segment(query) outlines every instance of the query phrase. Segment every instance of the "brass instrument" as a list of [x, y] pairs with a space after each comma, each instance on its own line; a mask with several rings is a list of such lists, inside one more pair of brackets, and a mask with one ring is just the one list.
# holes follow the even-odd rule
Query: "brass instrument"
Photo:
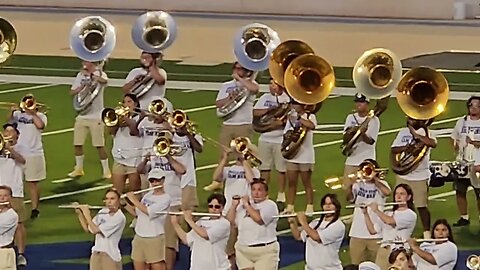
[[232, 116], [233, 112], [234, 112], [238, 109], [246, 102], [250, 95], [248, 89], [244, 87], [238, 86], [234, 91], [234, 98], [223, 106], [219, 108], [217, 108], [216, 113], [219, 118], [227, 119]]
[[148, 105], [148, 110], [144, 110], [139, 108], [140, 112], [136, 111], [132, 111], [127, 107], [123, 106], [121, 102], [119, 102], [119, 106], [112, 108], [107, 108], [103, 109], [101, 114], [101, 118], [104, 124], [108, 127], [113, 127], [119, 125], [120, 118], [128, 116], [130, 114], [141, 114], [141, 112], [145, 112], [148, 115], [161, 116], [165, 118], [168, 117], [167, 109], [165, 103], [160, 99], [155, 99]]
[[0, 102], [0, 109], [9, 110], [11, 110], [13, 108], [18, 108], [18, 104], [17, 103], [9, 102]]
[[385, 180], [388, 173], [388, 168], [378, 168], [372, 163], [368, 161], [364, 161], [359, 168], [356, 173], [349, 174], [346, 178], [342, 177], [337, 177], [327, 178], [324, 182], [325, 186], [330, 189], [334, 190], [342, 188], [345, 181], [349, 181], [353, 180], [358, 181], [364, 181], [361, 179], [370, 179], [375, 175], [381, 180]]
[[21, 101], [19, 106], [22, 111], [29, 110], [35, 110], [42, 113], [46, 114], [49, 109], [50, 109], [46, 104], [38, 103], [37, 104], [35, 97], [34, 98], [33, 94], [29, 94], [25, 96], [24, 96]]
[[9, 153], [5, 153], [5, 152], [6, 150], [6, 145], [12, 141], [12, 138], [10, 137], [5, 137], [1, 132], [0, 134], [0, 152], [4, 152], [4, 153], [4, 154], [8, 154]]
[[401, 269], [395, 266], [391, 266], [387, 269], [390, 270], [401, 270]]
[[9, 59], [13, 54], [16, 49], [18, 41], [17, 40], [17, 34], [15, 29], [12, 24], [5, 19], [4, 18], [0, 18], [0, 63], [3, 63]]
[[[80, 114], [84, 114], [88, 112], [91, 108], [91, 106], [96, 98], [100, 95], [102, 90], [104, 89], [106, 85], [100, 83], [93, 78], [93, 73], [87, 79], [82, 82], [82, 88], [75, 96], [73, 100], [73, 106], [75, 111]], [[94, 73], [98, 71], [98, 76], [102, 77], [102, 73], [103, 61]]]
[[278, 121], [283, 122], [292, 108], [290, 103], [280, 103], [279, 106], [269, 109], [264, 115], [260, 116], [254, 116], [253, 118], [252, 125], [254, 130], [261, 133], [268, 132], [273, 130], [278, 129], [278, 126], [274, 123]]
[[476, 270], [480, 269], [480, 256], [472, 254], [473, 255], [468, 256], [467, 261], [466, 259], [466, 264], [467, 268], [472, 270]]
[[242, 155], [245, 160], [248, 160], [253, 167], [257, 167], [261, 165], [261, 161], [252, 151], [252, 144], [249, 138], [245, 137], [238, 137], [236, 138], [231, 140], [230, 145], [231, 148], [238, 153]]
[[153, 144], [153, 151], [156, 156], [160, 156], [161, 157], [168, 155], [175, 156], [180, 156], [182, 155], [186, 152], [187, 148], [180, 145], [175, 145], [173, 142], [173, 136], [171, 132], [169, 131], [162, 131], [162, 132], [155, 140]]
[[[443, 112], [448, 101], [449, 93], [449, 89], [448, 82], [442, 74], [431, 68], [427, 67], [420, 67], [409, 70], [402, 78], [397, 89], [397, 101], [400, 107], [407, 116], [417, 121], [421, 121], [427, 137], [428, 135], [428, 127], [436, 116]], [[415, 170], [420, 162], [428, 152], [429, 147], [419, 140], [413, 140], [407, 145], [407, 149], [404, 152], [396, 154], [391, 154], [391, 158], [392, 169], [396, 174], [405, 175]]]
[[196, 129], [195, 125], [191, 121], [187, 119], [187, 116], [185, 112], [181, 110], [175, 110], [171, 115], [169, 118], [169, 122], [176, 130], [185, 126], [187, 130], [188, 133], [192, 134], [196, 134]]
[[[133, 41], [138, 48], [145, 52], [152, 53], [160, 53], [165, 49], [172, 45], [176, 37], [177, 28], [176, 23], [172, 16], [166, 12], [162, 11], [150, 11], [152, 12], [147, 12], [137, 18], [132, 28], [131, 35]], [[156, 81], [148, 73], [141, 77], [135, 84], [130, 91], [130, 93], [134, 94], [138, 97], [140, 97], [146, 93], [155, 85]]]

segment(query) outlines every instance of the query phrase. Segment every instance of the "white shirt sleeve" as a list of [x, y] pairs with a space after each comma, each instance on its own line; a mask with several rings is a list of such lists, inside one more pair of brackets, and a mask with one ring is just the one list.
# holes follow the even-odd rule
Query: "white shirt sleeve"
[[354, 183], [352, 186], [352, 194], [353, 194], [351, 202], [355, 202], [356, 198], [357, 198], [357, 194], [359, 187], [357, 183]]
[[262, 95], [256, 103], [254, 107], [254, 109], [269, 109], [267, 108], [269, 107], [265, 106], [266, 94]]
[[14, 111], [12, 116], [14, 121], [18, 121], [19, 116], [21, 113], [21, 112], [17, 110], [18, 111]]
[[259, 172], [258, 168], [252, 168], [253, 178], [259, 178], [261, 177], [260, 170]]
[[18, 221], [18, 215], [13, 209], [9, 209], [8, 211], [2, 214], [2, 220], [0, 223], [0, 235], [1, 235], [10, 230], [17, 225]]
[[47, 122], [48, 124], [47, 117], [45, 114], [41, 113], [37, 113], [38, 117], [41, 119], [44, 124], [44, 130], [47, 126]]
[[227, 85], [225, 82], [221, 87], [217, 95], [216, 100], [217, 101], [218, 101], [227, 97], [228, 97], [228, 94], [226, 90], [227, 90]]
[[74, 80], [73, 84], [72, 82], [71, 90], [75, 90], [76, 88], [80, 87], [80, 86], [82, 82], [83, 77], [84, 77], [81, 72], [79, 72]]
[[136, 69], [132, 69], [128, 74], [125, 80], [125, 83], [123, 84], [126, 84], [133, 80], [138, 74], [136, 71]]
[[221, 181], [226, 181], [228, 174], [228, 170], [229, 172], [230, 167], [224, 167], [223, 169]]
[[344, 133], [348, 128], [353, 126], [354, 125], [350, 123], [352, 122], [351, 119], [353, 117], [352, 114], [349, 114], [346, 118], [344, 126]]
[[458, 119], [454, 128], [452, 131], [451, 135], [450, 137], [455, 140], [459, 140], [463, 122], [464, 122], [464, 118], [459, 118], [461, 119]]
[[397, 134], [397, 135], [392, 144], [392, 147], [399, 147], [404, 146], [408, 143], [402, 142], [402, 139], [405, 134], [405, 133], [402, 128], [402, 130], [400, 130]]
[[157, 202], [147, 207], [148, 217], [149, 215], [150, 220], [152, 220], [163, 214], [159, 213], [160, 212], [168, 211], [168, 210], [170, 206], [170, 200], [162, 200], [161, 202]]
[[317, 120], [315, 114], [310, 114], [307, 119], [307, 115], [309, 114], [303, 114], [301, 117], [302, 119], [311, 121], [314, 125], [315, 126], [317, 126]]
[[337, 239], [343, 239], [343, 238], [345, 234], [345, 227], [343, 223], [339, 220], [337, 220], [337, 221], [331, 224], [327, 227], [323, 229], [318, 228], [317, 231], [320, 237], [322, 245], [329, 245], [339, 240]]
[[401, 230], [410, 228], [414, 228], [416, 224], [417, 216], [415, 212], [411, 210], [407, 210], [403, 211], [395, 211], [393, 217], [395, 221], [397, 230]]
[[437, 265], [439, 268], [449, 263], [456, 261], [457, 257], [457, 246], [451, 242], [447, 242], [438, 246], [442, 246], [436, 252], [432, 253]]
[[98, 226], [101, 232], [104, 237], [108, 238], [116, 232], [123, 229], [125, 226], [126, 220], [124, 215], [114, 215], [110, 221], [108, 222], [103, 223]]
[[192, 229], [191, 231], [189, 231], [186, 235], [187, 246], [190, 247], [192, 247], [194, 243], [195, 237], [195, 233]]
[[368, 125], [368, 126], [367, 130], [365, 134], [371, 138], [376, 141], [377, 140], [380, 127], [380, 122], [378, 118], [376, 116], [372, 118]]
[[219, 220], [214, 223], [215, 225], [210, 227], [206, 230], [207, 232], [208, 237], [211, 244], [215, 243], [221, 240], [229, 237], [230, 233], [230, 224], [227, 220], [221, 219], [223, 220]]
[[267, 203], [266, 205], [259, 209], [261, 218], [264, 223], [264, 225], [267, 225], [274, 221], [275, 218], [272, 216], [279, 215], [278, 208], [275, 203], [268, 201], [268, 205]]

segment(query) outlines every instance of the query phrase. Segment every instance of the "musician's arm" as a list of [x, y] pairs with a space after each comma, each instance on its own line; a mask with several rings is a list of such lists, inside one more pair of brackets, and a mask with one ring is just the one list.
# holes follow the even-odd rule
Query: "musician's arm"
[[297, 218], [299, 220], [300, 224], [307, 235], [313, 240], [319, 243], [322, 243], [320, 236], [317, 230], [316, 230], [311, 227], [310, 226], [307, 220], [305, 215], [304, 214], [302, 218], [298, 218], [298, 215]]
[[108, 82], [108, 77], [107, 77], [106, 73], [103, 72], [102, 71], [100, 76], [95, 74], [95, 71], [92, 76], [94, 80], [96, 80], [99, 84], [106, 85]]
[[[427, 136], [417, 135], [417, 138], [421, 141], [427, 146], [431, 148], [436, 148], [437, 144], [437, 141], [433, 138], [431, 138]], [[480, 140], [478, 143], [478, 147], [480, 147]]]
[[126, 83], [122, 86], [122, 90], [124, 94], [125, 94], [129, 93], [133, 86], [138, 82], [139, 82], [139, 76], [135, 75], [132, 71], [127, 75], [126, 81], [125, 79]]
[[24, 157], [12, 147], [9, 147], [8, 149], [12, 158], [15, 162], [20, 164], [23, 165], [27, 162], [26, 161]]
[[267, 109], [254, 109], [253, 111], [253, 115], [254, 117], [258, 117], [262, 116], [268, 112], [269, 111], [268, 107]]
[[247, 183], [251, 184], [253, 182], [254, 176], [252, 168], [249, 162], [249, 161], [244, 159], [242, 162], [242, 166], [244, 167], [245, 172], [245, 176]]
[[178, 238], [182, 241], [183, 244], [188, 245], [187, 236], [187, 234], [180, 225], [176, 219], [174, 220], [172, 217], [172, 225], [174, 229], [177, 234]]
[[302, 117], [299, 120], [302, 126], [303, 126], [309, 130], [314, 130], [316, 126], [316, 120], [314, 121], [312, 117], [312, 116], [315, 117], [314, 115], [310, 115], [308, 120]]
[[372, 208], [372, 211], [380, 218], [382, 222], [395, 228], [397, 224], [396, 225], [396, 220], [392, 217], [394, 216], [390, 216], [379, 210], [377, 206], [376, 208]]
[[179, 162], [174, 158], [170, 155], [166, 155], [166, 157], [168, 161], [174, 170], [176, 174], [180, 175], [184, 175], [186, 172], [186, 168], [183, 164]]
[[135, 211], [135, 209], [132, 205], [128, 204], [123, 208], [126, 209], [133, 217], [137, 217], [137, 215]]
[[374, 179], [374, 183], [377, 188], [384, 197], [389, 196], [391, 192], [391, 190], [389, 186], [385, 185], [384, 181], [379, 180], [376, 176]]
[[288, 221], [290, 226], [291, 232], [292, 235], [295, 240], [299, 241], [303, 240], [301, 238], [301, 231], [299, 229], [297, 222], [295, 218], [289, 218]]
[[115, 126], [111, 127], [107, 127], [107, 130], [109, 134], [115, 136], [118, 130], [119, 130], [119, 126]]
[[236, 221], [235, 223], [236, 215], [237, 211], [238, 203], [239, 200], [232, 200], [232, 203], [227, 213], [226, 217], [229, 222], [230, 222], [231, 226], [236, 226]]
[[125, 121], [130, 131], [130, 135], [133, 136], [139, 136], [140, 134], [139, 130], [137, 126], [137, 121], [132, 118], [126, 117], [125, 116]]
[[70, 95], [73, 96], [78, 94], [83, 88], [83, 86], [79, 86], [75, 88], [71, 88], [70, 91]]
[[264, 225], [264, 222], [262, 218], [259, 210], [257, 210], [251, 206], [250, 202], [248, 199], [242, 198], [242, 201], [243, 205], [251, 219], [255, 222], [260, 225]]
[[367, 130], [363, 133], [362, 134], [362, 140], [366, 143], [370, 145], [372, 145], [374, 144], [376, 139], [374, 139], [375, 135], [378, 135], [379, 129], [379, 121], [377, 117], [375, 115], [368, 124], [367, 126]]
[[82, 207], [81, 210], [83, 214], [84, 218], [85, 221], [87, 225], [87, 229], [89, 233], [96, 234], [101, 233], [101, 231], [99, 227], [94, 223], [89, 209], [87, 208], [89, 207]]
[[[28, 114], [30, 114], [32, 115], [32, 119], [34, 124], [37, 129], [42, 130], [45, 128], [46, 124], [46, 120], [47, 120], [46, 116], [43, 115], [42, 119], [41, 117], [40, 117], [38, 112], [34, 111]], [[26, 110], [27, 112], [30, 110]]]
[[406, 146], [400, 146], [396, 147], [391, 147], [391, 153], [396, 154], [398, 154], [407, 150], [408, 147]]
[[402, 142], [402, 139], [406, 132], [400, 131], [397, 135], [392, 144], [391, 149], [391, 154], [398, 154], [403, 152], [407, 150], [408, 148], [408, 143], [406, 143]]
[[259, 91], [259, 86], [257, 82], [249, 78], [243, 78], [239, 77], [238, 79], [237, 77], [238, 82], [246, 88], [252, 94], [257, 94]]
[[72, 95], [72, 96], [77, 94], [83, 89], [82, 80], [83, 75], [82, 73], [78, 73], [74, 81], [70, 90], [70, 95]]
[[194, 134], [188, 133], [187, 132], [187, 137], [188, 137], [192, 147], [194, 151], [198, 153], [202, 153], [203, 149], [203, 145], [198, 141]]
[[218, 182], [222, 182], [224, 178], [223, 172], [224, 174], [224, 169], [227, 163], [228, 155], [226, 152], [224, 152], [220, 161], [213, 174], [213, 180]]
[[347, 181], [346, 186], [346, 200], [350, 202], [354, 202], [355, 199], [353, 187], [354, 183], [353, 185], [347, 178], [348, 183]]
[[373, 235], [377, 234], [377, 230], [376, 232], [375, 227], [370, 217], [366, 208], [364, 208], [363, 210], [362, 208], [363, 215], [364, 213], [364, 218], [367, 229], [371, 235]]
[[151, 77], [155, 80], [158, 85], [165, 85], [166, 81], [165, 75], [161, 74], [160, 70], [155, 64], [151, 64], [153, 65], [150, 65], [149, 69]]
[[146, 174], [148, 171], [149, 167], [147, 163], [150, 161], [150, 156], [147, 156], [142, 159], [142, 160], [137, 166], [137, 172], [140, 174]]
[[191, 227], [193, 231], [195, 231], [198, 235], [206, 240], [209, 240], [209, 236], [208, 235], [207, 230], [199, 226], [191, 219], [189, 219], [185, 218], [185, 220], [190, 227]]
[[77, 216], [79, 221], [82, 228], [85, 232], [90, 233], [89, 228], [88, 230], [88, 225], [82, 212], [80, 209], [76, 209]]
[[437, 265], [437, 263], [433, 255], [432, 254], [421, 249], [420, 248], [418, 245], [414, 244], [415, 245], [410, 245], [411, 250], [415, 253], [420, 257], [426, 261], [433, 265]]
[[232, 100], [234, 99], [233, 95], [227, 93], [228, 84], [226, 83], [224, 83], [218, 93], [216, 99], [216, 107], [219, 108], [223, 107], [224, 106]]

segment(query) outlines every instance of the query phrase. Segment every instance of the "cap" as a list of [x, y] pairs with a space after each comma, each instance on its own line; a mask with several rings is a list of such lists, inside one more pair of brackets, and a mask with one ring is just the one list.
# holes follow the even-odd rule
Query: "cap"
[[12, 127], [16, 132], [18, 136], [20, 133], [18, 129], [18, 124], [16, 123], [7, 123], [3, 125], [3, 130], [4, 130], [9, 127]]
[[153, 169], [149, 172], [148, 177], [149, 181], [151, 179], [161, 179], [165, 178], [166, 174], [165, 173], [162, 169], [156, 168], [154, 169]]
[[377, 265], [375, 263], [368, 261], [366, 261], [359, 264], [359, 270], [381, 270], [381, 268]]
[[356, 93], [355, 95], [354, 102], [365, 102], [369, 103], [370, 100], [364, 95], [360, 93]]

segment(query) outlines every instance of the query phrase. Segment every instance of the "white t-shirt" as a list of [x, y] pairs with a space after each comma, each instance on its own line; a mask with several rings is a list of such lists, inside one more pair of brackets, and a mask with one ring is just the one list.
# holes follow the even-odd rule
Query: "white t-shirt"
[[[255, 105], [253, 109], [269, 109], [277, 107], [282, 103], [290, 103], [290, 97], [284, 92], [279, 97], [275, 96], [270, 93], [265, 93], [267, 94], [262, 95]], [[283, 130], [281, 127], [280, 129], [269, 131], [270, 132], [261, 133], [258, 140], [264, 142], [281, 144], [283, 137]], [[277, 100], [278, 97], [278, 102]]]
[[[141, 148], [143, 144], [142, 138], [138, 136], [134, 136], [130, 135], [130, 128], [127, 126], [123, 127], [119, 127], [116, 133], [113, 138], [112, 154], [114, 161], [125, 166], [136, 167], [143, 157], [141, 157], [142, 151], [138, 148]], [[138, 115], [133, 117], [136, 122], [138, 119]]]
[[[383, 236], [381, 241], [393, 241], [399, 238], [404, 241], [406, 241], [411, 238], [411, 236], [415, 228], [417, 217], [416, 212], [410, 209], [404, 210], [390, 211], [384, 212], [389, 216], [393, 216], [396, 226], [394, 227], [383, 222], [381, 222], [374, 224], [375, 230]], [[388, 246], [395, 246], [393, 245], [384, 243], [381, 247]]]
[[[23, 180], [24, 176], [24, 164], [19, 163], [14, 160], [11, 156], [6, 156], [2, 153], [0, 156], [0, 185], [4, 185], [9, 186], [12, 190], [12, 196], [18, 198], [23, 198], [24, 196]], [[14, 150], [23, 156], [29, 150], [23, 145], [16, 144], [14, 147]]]
[[[368, 124], [368, 127], [365, 134], [371, 138], [375, 141], [372, 145], [366, 143], [360, 138], [357, 142], [353, 147], [354, 148], [351, 155], [346, 158], [345, 165], [354, 166], [358, 166], [362, 162], [367, 159], [376, 159], [376, 144], [380, 127], [380, 122], [378, 117], [374, 116]], [[350, 127], [358, 126], [364, 122], [368, 117], [360, 117], [357, 113], [347, 115], [344, 127], [344, 132]]]
[[[139, 99], [141, 109], [147, 109], [151, 101], [159, 97], [165, 97], [167, 78], [167, 74], [165, 70], [161, 68], [158, 68], [160, 75], [162, 75], [165, 79], [165, 83], [164, 85], [160, 85], [156, 83], [155, 83], [149, 91], [142, 95]], [[145, 75], [147, 74], [147, 70], [141, 67], [137, 67], [137, 68], [132, 69], [127, 76], [125, 83], [126, 84], [133, 80], [136, 76], [141, 75]]]
[[[239, 108], [231, 114], [228, 119], [224, 120], [223, 123], [225, 125], [243, 125], [252, 123], [253, 116], [252, 111], [253, 113], [253, 106], [256, 98], [256, 94], [250, 94], [245, 103]], [[226, 98], [229, 94], [237, 89], [237, 81], [232, 80], [222, 84], [221, 88], [218, 93], [216, 101]]]
[[137, 216], [137, 221], [135, 227], [135, 231], [138, 236], [151, 238], [152, 237], [156, 237], [165, 233], [164, 228], [167, 214], [159, 214], [159, 212], [164, 212], [169, 210], [171, 200], [170, 195], [166, 193], [159, 195], [153, 195], [154, 191], [150, 191], [143, 196], [141, 203], [146, 206], [148, 211], [148, 215], [136, 208], [135, 209]]
[[240, 245], [246, 246], [258, 244], [265, 244], [277, 241], [276, 230], [278, 219], [273, 217], [279, 214], [277, 205], [271, 200], [267, 199], [259, 203], [255, 203], [251, 202], [252, 207], [260, 212], [260, 215], [264, 224], [260, 225], [251, 218], [242, 204], [238, 205], [236, 216], [236, 223], [238, 227], [238, 236], [237, 240]]
[[472, 140], [476, 141], [480, 140], [480, 119], [476, 120], [472, 120], [469, 115], [465, 117], [467, 118], [463, 117], [457, 120], [455, 127], [452, 131], [451, 138], [457, 142], [461, 153], [464, 153], [456, 159], [473, 162], [478, 151], [472, 144], [467, 144], [466, 141], [467, 136], [470, 136]]
[[[95, 234], [95, 243], [92, 248], [92, 252], [104, 252], [111, 257], [111, 259], [117, 262], [121, 262], [121, 255], [119, 245], [126, 222], [126, 217], [120, 209], [112, 215], [109, 214], [109, 208], [102, 208], [93, 219], [93, 223], [99, 227], [100, 233]], [[90, 226], [89, 228], [90, 232], [91, 230]]]
[[[25, 155], [26, 157], [33, 156], [40, 156], [44, 155], [43, 145], [42, 140], [42, 135], [43, 129], [38, 129], [35, 125], [33, 121], [33, 117], [24, 112], [18, 111], [13, 112], [13, 120], [18, 123], [18, 129], [20, 133], [18, 140], [18, 144], [26, 146], [29, 151]], [[45, 129], [47, 125], [47, 117], [44, 113], [37, 112], [38, 117], [42, 120], [44, 124]]]
[[[189, 140], [188, 136], [180, 136], [174, 133], [173, 140], [174, 144], [179, 145], [187, 149], [183, 155], [178, 157], [178, 161], [183, 164], [186, 168], [186, 173], [181, 176], [181, 188], [185, 188], [187, 186], [191, 186], [196, 187], [197, 183], [196, 179], [195, 160], [195, 156], [196, 154], [191, 146], [190, 140]], [[203, 138], [199, 133], [193, 136], [203, 146]]]
[[[301, 240], [306, 243], [306, 263], [305, 270], [315, 270], [319, 269], [326, 270], [342, 270], [342, 265], [339, 256], [339, 252], [345, 233], [345, 225], [340, 219], [327, 226], [331, 221], [323, 221], [316, 230], [320, 237], [321, 243], [311, 239], [304, 230], [301, 233]], [[311, 228], [315, 228], [320, 220], [319, 218], [312, 220], [309, 225]]]
[[[224, 208], [224, 214], [225, 216], [231, 206], [233, 196], [237, 195], [241, 197], [246, 195], [250, 195], [250, 186], [246, 179], [245, 174], [245, 170], [243, 166], [239, 165], [231, 165], [233, 166], [224, 167], [222, 174], [223, 177], [222, 180], [225, 184], [224, 193], [226, 200], [226, 204]], [[256, 168], [252, 168], [254, 178], [260, 178], [260, 171]]]
[[[315, 164], [315, 152], [313, 144], [313, 131], [309, 130], [305, 136], [305, 138], [299, 150], [297, 155], [292, 159], [286, 161], [293, 163], [308, 164]], [[301, 117], [302, 119], [309, 120], [316, 126], [317, 124], [317, 120], [315, 114], [311, 114], [308, 116], [305, 112]], [[285, 133], [290, 130], [293, 130], [295, 125], [300, 123], [293, 123], [288, 119], [285, 127], [284, 132]], [[294, 112], [293, 115], [297, 115]]]
[[[101, 120], [101, 113], [104, 108], [104, 90], [107, 85], [105, 84], [102, 88], [101, 86], [98, 95], [92, 102], [89, 108], [83, 112], [80, 113], [77, 117], [77, 119], [88, 119]], [[81, 72], [79, 72], [76, 77], [72, 85], [71, 90], [75, 90], [83, 84], [87, 83], [90, 79], [90, 75], [86, 75]], [[73, 97], [73, 98], [82, 100], [87, 95], [91, 95], [87, 90], [84, 90]], [[101, 77], [106, 80], [108, 80], [108, 75], [104, 72], [102, 72]], [[93, 74], [97, 75], [100, 73], [96, 70]]]
[[12, 243], [13, 243], [14, 238], [19, 218], [18, 219], [18, 214], [11, 208], [4, 212], [0, 212], [0, 246], [6, 246]]
[[[387, 199], [376, 186], [374, 183], [368, 182], [364, 182], [360, 181], [353, 184], [352, 188], [353, 198], [355, 205], [367, 205], [373, 202], [375, 202], [379, 205], [379, 209], [383, 211], [383, 205]], [[377, 239], [381, 238], [381, 234], [378, 233], [374, 235], [370, 234], [366, 226], [365, 218], [361, 208], [355, 207], [353, 214], [353, 218], [349, 234], [350, 237], [354, 237], [364, 239]], [[378, 217], [370, 208], [366, 208], [374, 225], [382, 222]], [[390, 189], [390, 187], [387, 182], [383, 180], [379, 180], [381, 183]]]
[[[153, 170], [153, 168], [158, 168], [162, 169], [165, 173], [165, 177], [164, 188], [165, 192], [170, 195], [171, 201], [170, 206], [176, 206], [181, 205], [182, 192], [181, 189], [181, 175], [177, 174], [171, 165], [165, 157], [152, 156], [150, 162], [150, 166]], [[177, 158], [176, 160], [180, 162]]]
[[151, 121], [146, 117], [145, 118], [141, 120], [138, 126], [138, 129], [143, 142], [143, 144], [142, 155], [146, 155], [147, 153], [154, 154], [153, 151], [153, 144], [156, 138], [160, 135], [162, 131], [168, 130], [168, 123], [165, 122], [158, 124]]
[[[400, 176], [404, 179], [411, 181], [420, 181], [429, 179], [431, 173], [429, 169], [430, 154], [430, 150], [429, 148], [423, 159], [419, 163], [417, 168], [409, 174]], [[405, 127], [400, 130], [391, 147], [398, 147], [405, 146], [413, 141], [413, 137], [409, 129], [410, 128]], [[425, 129], [420, 129], [415, 131], [420, 135], [425, 136]], [[428, 135], [433, 139], [437, 140], [432, 137], [432, 133]]]
[[207, 240], [201, 237], [193, 230], [187, 233], [187, 243], [191, 250], [191, 262], [190, 270], [204, 270], [208, 269], [223, 270], [229, 270], [230, 268], [228, 257], [225, 251], [230, 233], [230, 222], [223, 217], [216, 219], [210, 219], [204, 217], [197, 221], [196, 224], [206, 230], [209, 240]]
[[425, 242], [420, 245], [420, 249], [427, 252], [431, 253], [435, 260], [437, 264], [433, 265], [423, 259], [414, 253], [412, 257], [413, 262], [417, 270], [450, 270], [454, 269], [457, 259], [458, 255], [457, 246], [453, 243], [449, 241], [439, 244], [429, 243]]

